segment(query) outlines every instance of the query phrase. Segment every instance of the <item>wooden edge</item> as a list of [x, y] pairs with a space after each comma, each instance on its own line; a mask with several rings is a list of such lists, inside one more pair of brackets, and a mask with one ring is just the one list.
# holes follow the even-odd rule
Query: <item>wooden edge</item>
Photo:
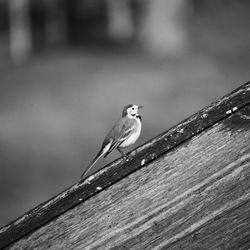
[[193, 136], [201, 132], [225, 118], [229, 116], [250, 103], [250, 81], [243, 85], [224, 97], [208, 106], [172, 128], [149, 141], [143, 145], [130, 152], [130, 161], [124, 162], [120, 159], [113, 162], [95, 174], [82, 181], [75, 184], [56, 196], [32, 209], [11, 223], [1, 228], [0, 229], [0, 248], [6, 247], [19, 239], [29, 233], [60, 215], [78, 204], [86, 200], [140, 168], [145, 166], [150, 162]]

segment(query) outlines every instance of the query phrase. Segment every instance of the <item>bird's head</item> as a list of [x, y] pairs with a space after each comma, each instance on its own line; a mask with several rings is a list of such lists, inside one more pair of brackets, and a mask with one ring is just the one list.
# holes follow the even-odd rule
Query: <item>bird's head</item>
[[128, 104], [130, 105], [126, 105], [123, 110], [122, 115], [123, 117], [128, 116], [131, 118], [136, 117], [136, 116], [138, 113], [138, 109], [142, 108], [144, 106], [133, 105], [135, 104]]

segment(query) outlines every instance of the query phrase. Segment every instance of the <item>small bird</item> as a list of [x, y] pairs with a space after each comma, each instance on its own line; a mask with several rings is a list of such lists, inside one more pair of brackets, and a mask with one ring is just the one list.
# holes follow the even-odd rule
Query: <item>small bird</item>
[[120, 149], [128, 147], [136, 142], [140, 135], [142, 126], [142, 121], [141, 117], [138, 113], [138, 109], [142, 108], [144, 106], [139, 106], [132, 104], [130, 104], [125, 106], [122, 112], [122, 117], [114, 124], [112, 128], [106, 136], [103, 142], [100, 150], [96, 156], [81, 176], [81, 180], [89, 172], [94, 165], [100, 158], [100, 157], [104, 155], [104, 158], [115, 149], [119, 151], [124, 158], [127, 158], [127, 155]]

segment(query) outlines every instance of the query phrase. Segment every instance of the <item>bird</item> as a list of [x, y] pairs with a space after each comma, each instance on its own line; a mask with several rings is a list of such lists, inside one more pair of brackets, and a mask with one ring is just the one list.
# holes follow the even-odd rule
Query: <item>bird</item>
[[126, 148], [134, 144], [140, 136], [142, 127], [142, 119], [138, 112], [139, 108], [140, 109], [144, 107], [133, 104], [129, 104], [124, 107], [122, 113], [122, 117], [115, 123], [111, 129], [107, 134], [103, 142], [100, 150], [91, 162], [83, 173], [80, 177], [81, 181], [92, 168], [97, 161], [103, 156], [105, 157], [110, 154], [113, 150], [117, 149], [119, 151], [123, 158], [127, 159], [127, 155], [122, 151], [122, 148]]

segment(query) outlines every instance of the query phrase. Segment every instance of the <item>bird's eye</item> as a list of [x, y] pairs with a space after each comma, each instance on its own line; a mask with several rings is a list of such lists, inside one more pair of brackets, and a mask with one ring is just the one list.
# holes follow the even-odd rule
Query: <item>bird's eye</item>
[[136, 108], [132, 107], [132, 111], [133, 110]]

